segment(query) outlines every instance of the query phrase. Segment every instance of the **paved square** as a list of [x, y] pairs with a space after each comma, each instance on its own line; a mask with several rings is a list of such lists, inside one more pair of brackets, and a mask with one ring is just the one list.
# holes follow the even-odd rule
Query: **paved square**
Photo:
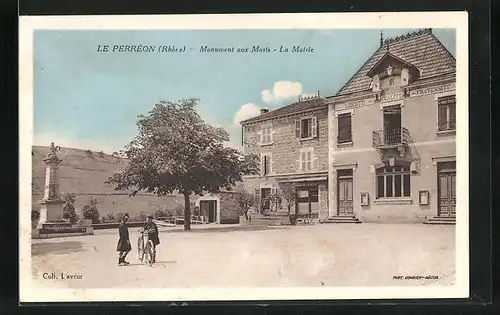
[[[117, 265], [117, 230], [96, 231], [95, 235], [41, 240], [33, 240], [32, 248], [33, 284], [53, 287], [80, 288], [132, 288], [239, 286], [367, 286], [452, 285], [455, 280], [455, 226], [446, 226], [415, 224], [364, 224], [319, 224], [306, 226], [267, 228], [253, 231], [221, 226], [216, 229], [202, 229], [195, 225], [192, 232], [184, 232], [177, 228], [160, 229], [160, 243], [157, 253], [157, 264], [149, 267], [137, 261], [137, 229], [130, 229], [132, 250], [126, 259], [132, 263], [124, 268]], [[395, 276], [437, 276], [439, 279], [394, 279]], [[61, 273], [66, 277], [77, 274], [76, 279], [61, 279]], [[59, 279], [43, 279], [54, 275]]]

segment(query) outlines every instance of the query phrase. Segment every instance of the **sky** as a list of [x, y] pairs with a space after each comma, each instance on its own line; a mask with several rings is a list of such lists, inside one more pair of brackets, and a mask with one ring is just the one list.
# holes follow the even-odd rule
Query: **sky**
[[[156, 103], [162, 100], [176, 101], [185, 98], [199, 98], [198, 112], [207, 123], [225, 128], [231, 136], [230, 146], [241, 148], [241, 128], [239, 121], [258, 115], [260, 108], [277, 108], [297, 101], [298, 95], [320, 94], [324, 96], [333, 96], [380, 46], [380, 29], [354, 30], [310, 30], [157, 30], [137, 31], [115, 30], [111, 31], [69, 30], [36, 30], [34, 34], [34, 145], [48, 146], [52, 141], [61, 146], [110, 153], [120, 150], [137, 134], [136, 122], [138, 115], [148, 113]], [[452, 54], [456, 54], [454, 29], [433, 29], [434, 34]], [[155, 52], [126, 52], [112, 51], [115, 45], [139, 45], [156, 46]], [[200, 46], [219, 47], [235, 47], [233, 53], [200, 52]], [[239, 48], [258, 46], [271, 48], [271, 52], [251, 53], [235, 52]], [[313, 48], [313, 52], [279, 52], [281, 46], [287, 49], [297, 45]], [[384, 38], [401, 35], [414, 29], [384, 29]], [[158, 52], [158, 46], [187, 47], [184, 52]], [[104, 45], [109, 45], [108, 52], [102, 52]]]

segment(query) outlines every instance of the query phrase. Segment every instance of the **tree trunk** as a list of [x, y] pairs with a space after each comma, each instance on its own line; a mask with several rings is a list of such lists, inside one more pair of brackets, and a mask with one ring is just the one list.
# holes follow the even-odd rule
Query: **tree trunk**
[[186, 193], [185, 191], [184, 196], [185, 203], [184, 216], [184, 230], [186, 230], [186, 231], [191, 229], [190, 226], [190, 219], [191, 215], [190, 208], [190, 198], [189, 193]]

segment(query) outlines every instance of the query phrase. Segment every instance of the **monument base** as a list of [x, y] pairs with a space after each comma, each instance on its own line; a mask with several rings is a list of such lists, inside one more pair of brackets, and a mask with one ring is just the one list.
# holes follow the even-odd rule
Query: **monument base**
[[[49, 200], [45, 199], [40, 201], [40, 218], [39, 222], [43, 223], [44, 222], [58, 222], [62, 221], [63, 211], [63, 206], [65, 202], [60, 199]], [[39, 225], [37, 228], [41, 227]]]
[[58, 221], [54, 222], [40, 222], [37, 228], [32, 230], [32, 238], [36, 239], [45, 238], [67, 237], [72, 236], [93, 235], [93, 227], [91, 226], [72, 225], [71, 223], [63, 221]]

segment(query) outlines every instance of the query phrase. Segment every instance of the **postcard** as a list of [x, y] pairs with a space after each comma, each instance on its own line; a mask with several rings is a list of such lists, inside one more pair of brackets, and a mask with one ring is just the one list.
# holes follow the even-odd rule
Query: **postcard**
[[366, 299], [465, 298], [469, 295], [468, 236], [468, 25], [466, 12], [263, 14], [113, 16], [20, 16], [20, 212], [20, 302], [117, 301], [316, 300]]

